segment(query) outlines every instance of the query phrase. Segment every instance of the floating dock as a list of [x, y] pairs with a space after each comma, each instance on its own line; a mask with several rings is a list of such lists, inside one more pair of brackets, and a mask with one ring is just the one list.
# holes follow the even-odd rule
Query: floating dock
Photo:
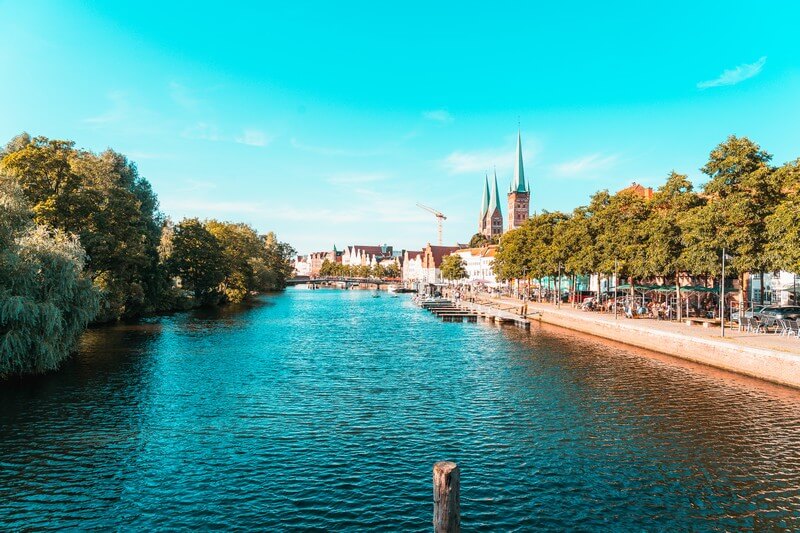
[[417, 304], [445, 322], [477, 322], [479, 317], [498, 324], [514, 325], [526, 329], [530, 329], [530, 321], [525, 317], [519, 315], [509, 310], [476, 303], [459, 301], [455, 302], [447, 299], [420, 300]]

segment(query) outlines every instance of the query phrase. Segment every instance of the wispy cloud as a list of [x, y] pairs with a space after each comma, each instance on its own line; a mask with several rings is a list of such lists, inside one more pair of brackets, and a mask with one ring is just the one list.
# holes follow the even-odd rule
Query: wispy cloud
[[186, 184], [187, 187], [182, 190], [191, 191], [208, 191], [217, 188], [217, 186], [214, 182], [203, 180], [197, 180], [188, 178], [183, 180]]
[[106, 96], [112, 105], [105, 113], [84, 119], [84, 122], [96, 125], [102, 125], [119, 122], [130, 116], [130, 105], [126, 94], [122, 91], [112, 91]]
[[562, 176], [574, 177], [586, 174], [593, 171], [605, 169], [613, 165], [619, 159], [617, 154], [605, 155], [600, 153], [596, 153], [576, 159], [557, 164], [553, 167], [556, 173]]
[[487, 149], [489, 150], [466, 151], [454, 151], [443, 159], [442, 164], [449, 173], [456, 174], [472, 173], [490, 171], [494, 166], [504, 172], [513, 167], [514, 152], [513, 149]]
[[714, 79], [700, 82], [696, 85], [700, 89], [706, 89], [721, 86], [734, 85], [753, 77], [759, 74], [762, 70], [767, 59], [767, 56], [762, 56], [759, 60], [753, 63], [746, 64], [742, 64], [732, 69], [725, 70], [720, 76]]
[[388, 176], [382, 173], [369, 173], [347, 172], [334, 174], [327, 179], [328, 183], [335, 185], [347, 185], [369, 183], [387, 180]]
[[268, 135], [262, 131], [253, 129], [245, 129], [241, 135], [236, 137], [235, 140], [238, 143], [248, 145], [250, 146], [263, 147], [269, 144], [274, 138], [274, 137]]
[[454, 118], [447, 110], [441, 109], [436, 110], [432, 110], [426, 111], [422, 113], [423, 117], [429, 120], [438, 122], [443, 123], [448, 123], [453, 122]]
[[202, 199], [181, 198], [177, 199], [163, 198], [161, 202], [166, 211], [177, 211], [183, 213], [191, 213], [195, 215], [205, 216], [206, 214], [221, 213], [229, 213], [233, 214], [246, 213], [261, 213], [265, 207], [261, 204], [252, 202], [226, 201], [218, 201]]

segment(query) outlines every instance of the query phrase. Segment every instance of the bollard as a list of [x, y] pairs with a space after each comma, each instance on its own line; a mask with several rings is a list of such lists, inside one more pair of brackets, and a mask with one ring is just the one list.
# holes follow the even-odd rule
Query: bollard
[[434, 502], [433, 523], [435, 533], [455, 533], [460, 532], [460, 475], [458, 466], [453, 462], [444, 461], [433, 464], [433, 498]]

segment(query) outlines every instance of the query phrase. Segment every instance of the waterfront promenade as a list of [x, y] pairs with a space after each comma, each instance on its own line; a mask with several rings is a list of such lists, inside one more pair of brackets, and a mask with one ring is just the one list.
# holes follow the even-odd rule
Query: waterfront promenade
[[[735, 328], [726, 328], [725, 337], [721, 336], [719, 327], [689, 326], [682, 322], [659, 321], [651, 319], [629, 319], [620, 314], [615, 320], [613, 314], [583, 311], [564, 303], [559, 307], [550, 303], [527, 302], [528, 320], [533, 323], [537, 321], [566, 328], [623, 343], [793, 387], [800, 388], [800, 340], [772, 334], [761, 334], [739, 331]], [[520, 300], [502, 297], [480, 297], [479, 301], [483, 304], [495, 306], [518, 314], [523, 304]]]

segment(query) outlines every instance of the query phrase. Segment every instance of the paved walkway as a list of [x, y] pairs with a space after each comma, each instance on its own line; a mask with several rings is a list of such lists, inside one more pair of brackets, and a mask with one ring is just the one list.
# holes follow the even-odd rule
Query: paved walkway
[[[726, 328], [723, 340], [719, 326], [707, 328], [699, 325], [695, 326], [689, 326], [682, 322], [660, 321], [653, 319], [629, 319], [620, 314], [616, 320], [612, 314], [584, 311], [573, 307], [569, 304], [563, 304], [559, 307], [553, 304], [528, 302], [528, 314], [531, 319], [536, 312], [556, 314], [566, 317], [572, 316], [579, 321], [590, 320], [594, 322], [613, 324], [623, 324], [628, 329], [640, 329], [644, 331], [658, 330], [700, 339], [712, 340], [792, 354], [800, 355], [800, 339], [793, 337], [783, 337], [772, 333], [764, 334], [758, 334], [739, 331], [735, 328]], [[518, 299], [495, 297], [480, 297], [481, 302], [488, 302], [501, 308], [518, 313], [523, 303]]]

